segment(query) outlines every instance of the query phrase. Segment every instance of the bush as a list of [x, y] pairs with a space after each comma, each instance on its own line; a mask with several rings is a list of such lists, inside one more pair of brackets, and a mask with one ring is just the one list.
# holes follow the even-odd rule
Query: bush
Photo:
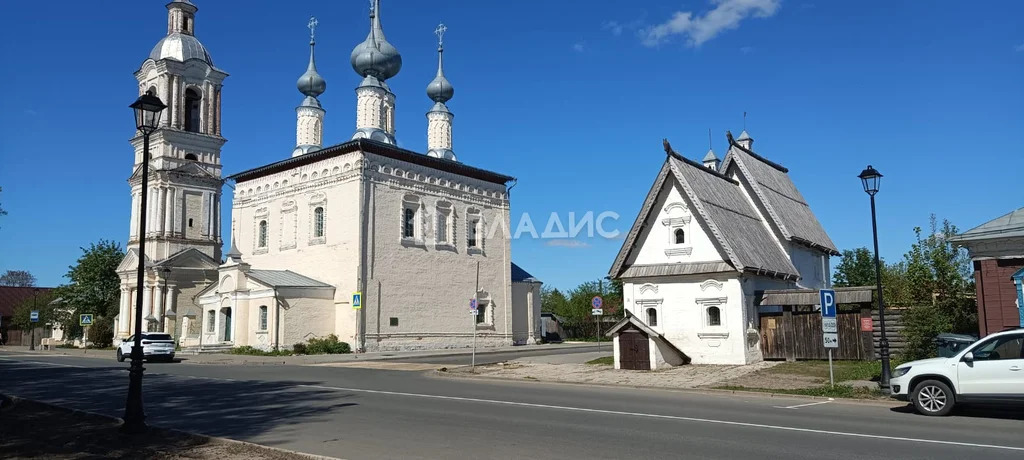
[[297, 343], [293, 345], [293, 353], [298, 355], [299, 354], [308, 354], [307, 345], [304, 343]]
[[344, 354], [351, 353], [351, 349], [348, 343], [340, 341], [336, 335], [331, 334], [323, 338], [310, 338], [306, 347], [306, 354]]
[[88, 341], [95, 347], [100, 348], [104, 348], [112, 346], [114, 333], [113, 329], [112, 320], [105, 318], [100, 318], [88, 329]]
[[951, 332], [952, 328], [951, 322], [946, 315], [935, 306], [929, 305], [922, 305], [909, 308], [903, 311], [903, 335], [906, 341], [906, 346], [901, 357], [907, 361], [933, 357], [937, 355], [937, 347], [934, 340], [940, 333]]
[[235, 347], [230, 350], [231, 354], [239, 355], [260, 356], [287, 356], [293, 354], [289, 351], [285, 350], [274, 351], [276, 350], [265, 351], [251, 346], [238, 346], [240, 347]]
[[72, 343], [61, 343], [63, 344], [56, 345], [55, 349], [56, 348], [67, 349], [77, 349], [78, 347]]

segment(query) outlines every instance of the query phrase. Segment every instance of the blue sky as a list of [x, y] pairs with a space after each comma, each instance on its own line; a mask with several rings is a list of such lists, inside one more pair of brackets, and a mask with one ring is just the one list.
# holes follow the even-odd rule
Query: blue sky
[[[967, 2], [708, 0], [686, 1], [443, 1], [383, 0], [383, 24], [389, 40], [403, 53], [403, 71], [388, 82], [397, 95], [397, 136], [404, 148], [425, 151], [427, 99], [424, 92], [436, 69], [434, 29], [439, 21], [446, 23], [446, 73], [457, 91], [453, 100], [455, 153], [466, 163], [518, 177], [512, 196], [513, 224], [527, 211], [539, 227], [553, 213], [617, 211], [616, 228], [627, 232], [664, 157], [660, 139], [667, 137], [678, 152], [697, 160], [707, 151], [710, 128], [716, 152], [725, 152], [725, 130], [741, 131], [744, 111], [758, 153], [785, 165], [836, 244], [843, 248], [871, 245], [868, 200], [855, 176], [870, 162], [885, 175], [878, 199], [882, 257], [897, 259], [913, 240], [913, 226], [926, 226], [930, 212], [951, 219], [962, 231], [1021, 206], [1024, 34], [1019, 23], [1024, 4], [1015, 1]], [[165, 1], [109, 1], [83, 8], [80, 2], [15, 2], [5, 7], [0, 85], [5, 91], [0, 121], [0, 204], [10, 215], [0, 218], [0, 270], [27, 269], [45, 286], [57, 285], [85, 246], [102, 238], [125, 242], [129, 228], [132, 116], [127, 106], [137, 97], [133, 74], [166, 30]], [[288, 157], [294, 144], [294, 108], [301, 100], [294, 81], [306, 69], [308, 16], [318, 16], [318, 68], [327, 81], [325, 144], [347, 141], [354, 128], [354, 88], [359, 80], [349, 65], [349, 52], [367, 34], [367, 1], [356, 0], [218, 2], [197, 0], [196, 33], [219, 67], [230, 73], [223, 95], [224, 171], [232, 173]], [[582, 238], [573, 242], [523, 239], [513, 241], [513, 259], [542, 280], [562, 289], [605, 275], [621, 243], [620, 239]], [[225, 190], [224, 209], [230, 210], [230, 189]]]

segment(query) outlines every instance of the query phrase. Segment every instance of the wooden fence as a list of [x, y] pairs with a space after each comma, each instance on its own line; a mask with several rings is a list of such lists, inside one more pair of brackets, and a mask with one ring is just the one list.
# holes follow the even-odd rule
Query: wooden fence
[[[819, 312], [800, 312], [785, 311], [777, 313], [760, 313], [761, 331], [761, 346], [764, 359], [828, 359], [828, 350], [823, 347], [821, 317]], [[833, 359], [856, 360], [871, 360], [880, 358], [880, 349], [881, 327], [877, 310], [871, 311], [864, 309], [859, 312], [841, 312], [837, 314], [837, 326], [839, 338], [839, 348], [833, 350]], [[901, 310], [886, 310], [886, 328], [891, 357], [900, 354], [906, 348], [906, 342], [902, 334], [903, 326]], [[869, 318], [871, 318], [870, 332], [864, 329]]]

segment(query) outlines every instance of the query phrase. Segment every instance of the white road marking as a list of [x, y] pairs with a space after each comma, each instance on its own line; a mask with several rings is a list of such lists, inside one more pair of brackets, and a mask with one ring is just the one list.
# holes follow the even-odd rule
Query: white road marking
[[45, 366], [62, 367], [80, 368], [84, 368], [84, 366], [80, 366], [67, 364], [55, 363], [36, 361], [31, 361], [14, 359], [10, 359], [0, 358], [0, 361], [6, 361], [18, 363], [26, 363], [41, 364]]
[[823, 401], [811, 403], [802, 404], [790, 406], [772, 406], [780, 409], [797, 409], [797, 408], [814, 406], [818, 405], [825, 404], [835, 401], [833, 398], [829, 398], [827, 401]]
[[377, 394], [472, 402], [572, 411], [664, 419], [705, 423], [807, 433], [821, 434], [835, 436], [874, 439], [957, 446], [961, 447], [982, 448], [1024, 452], [1024, 447], [1007, 446], [962, 442], [857, 433], [842, 432], [803, 428], [700, 418], [609, 410], [508, 401], [411, 393], [314, 385], [297, 385], [298, 387]]

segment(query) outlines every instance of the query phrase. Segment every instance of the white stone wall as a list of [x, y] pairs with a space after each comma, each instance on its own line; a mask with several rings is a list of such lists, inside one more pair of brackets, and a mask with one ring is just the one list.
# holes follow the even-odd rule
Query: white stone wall
[[799, 281], [800, 286], [809, 289], [825, 289], [831, 287], [829, 260], [829, 256], [822, 252], [794, 243], [790, 243], [789, 254], [794, 265], [802, 277]]
[[[257, 269], [290, 270], [336, 287], [332, 318], [333, 330], [342, 340], [353, 343], [356, 337], [355, 313], [351, 309], [351, 294], [357, 290], [359, 255], [358, 233], [359, 221], [359, 192], [358, 169], [361, 162], [361, 153], [351, 153], [237, 184], [233, 204], [233, 233], [244, 260]], [[321, 205], [324, 209], [324, 237], [314, 237], [314, 210]], [[258, 247], [258, 230], [261, 219], [268, 222], [267, 247]]]
[[[365, 302], [367, 349], [449, 348], [470, 346], [476, 330], [478, 346], [511, 345], [511, 291], [509, 242], [507, 229], [509, 220], [505, 187], [370, 154], [371, 168], [367, 200], [372, 211], [369, 215], [368, 284]], [[477, 268], [479, 264], [479, 291], [489, 308], [487, 325], [475, 327], [468, 303], [477, 289]], [[416, 237], [402, 238], [402, 212], [408, 207], [416, 211]], [[439, 207], [450, 213], [448, 243], [438, 242], [436, 221]], [[482, 219], [480, 248], [469, 248], [467, 244], [468, 223], [475, 217]], [[390, 318], [398, 318], [398, 326], [391, 326]]]
[[[694, 364], [748, 364], [746, 337], [748, 317], [745, 307], [746, 300], [737, 275], [718, 274], [713, 276], [707, 275], [696, 275], [684, 277], [667, 277], [625, 280], [624, 286], [625, 304], [627, 309], [689, 356]], [[717, 306], [721, 313], [721, 326], [710, 326], [707, 310], [710, 306]], [[655, 309], [658, 319], [657, 325], [650, 325], [648, 309]], [[651, 342], [651, 354], [655, 353], [656, 344]]]
[[[679, 184], [670, 178], [665, 184], [672, 184], [663, 188], [659, 195], [652, 213], [649, 217], [645, 231], [639, 237], [638, 250], [634, 251], [626, 261], [627, 265], [638, 264], [656, 264], [674, 262], [715, 262], [723, 260], [710, 235], [700, 223], [700, 217], [693, 214], [690, 205], [679, 191]], [[675, 229], [683, 229], [685, 236], [684, 244], [675, 244]]]
[[541, 300], [540, 291], [543, 284], [530, 282], [513, 282], [511, 286], [512, 292], [512, 322], [513, 340], [514, 344], [533, 344], [540, 340]]

